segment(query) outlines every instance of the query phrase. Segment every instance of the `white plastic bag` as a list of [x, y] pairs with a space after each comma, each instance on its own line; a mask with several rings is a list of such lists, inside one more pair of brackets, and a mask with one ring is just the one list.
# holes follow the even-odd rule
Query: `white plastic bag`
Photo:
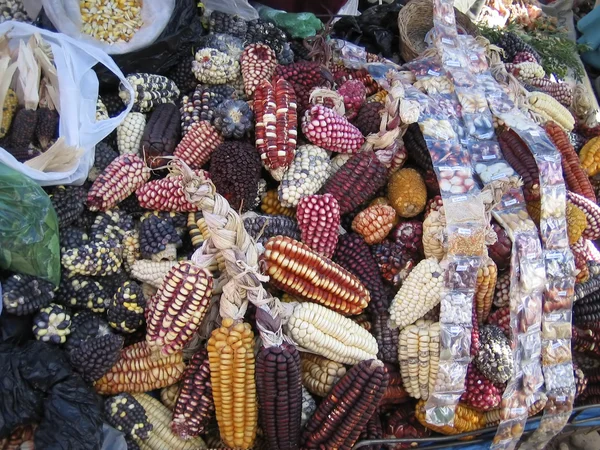
[[142, 15], [143, 25], [133, 36], [129, 42], [111, 44], [103, 43], [80, 31], [82, 27], [79, 0], [41, 0], [45, 12], [57, 31], [100, 48], [109, 54], [124, 54], [147, 47], [157, 39], [168, 23], [174, 10], [175, 0], [142, 0]]
[[130, 93], [130, 99], [134, 97], [133, 88], [113, 61], [107, 54], [97, 48], [74, 40], [67, 36], [40, 29], [31, 25], [13, 21], [8, 21], [0, 24], [0, 35], [8, 34], [11, 48], [16, 48], [20, 40], [28, 40], [34, 33], [38, 33], [43, 39], [51, 45], [58, 74], [60, 111], [59, 136], [65, 138], [67, 144], [80, 147], [84, 150], [78, 165], [72, 171], [64, 172], [46, 173], [29, 167], [17, 161], [12, 155], [0, 147], [0, 162], [26, 175], [43, 186], [66, 184], [82, 185], [94, 161], [95, 145], [111, 133], [121, 122], [131, 109], [133, 102], [129, 103], [124, 111], [116, 117], [98, 122], [96, 120], [96, 108], [99, 84], [96, 74], [92, 69], [97, 63], [101, 63], [117, 76]]
[[248, 0], [203, 0], [203, 4], [206, 12], [208, 14], [213, 11], [217, 11], [238, 16], [247, 21], [258, 19], [259, 16], [257, 10], [249, 4]]

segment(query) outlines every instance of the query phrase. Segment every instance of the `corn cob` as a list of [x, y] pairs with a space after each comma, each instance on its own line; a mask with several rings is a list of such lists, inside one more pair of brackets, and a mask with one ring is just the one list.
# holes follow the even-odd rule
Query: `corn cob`
[[375, 412], [378, 404], [385, 392], [389, 381], [389, 377], [381, 361], [371, 359], [359, 363], [352, 367], [334, 387], [327, 397], [319, 406], [307, 424], [302, 436], [303, 448], [310, 449], [326, 448], [331, 449], [351, 449], [360, 436], [368, 421]]
[[5, 310], [9, 313], [20, 316], [31, 314], [51, 303], [55, 296], [54, 287], [51, 282], [29, 275], [16, 273], [11, 275], [2, 284], [2, 299]]
[[459, 403], [456, 407], [453, 426], [446, 425], [442, 426], [433, 425], [427, 422], [425, 416], [425, 400], [421, 400], [416, 404], [415, 416], [422, 425], [438, 433], [446, 435], [453, 435], [461, 433], [469, 432], [478, 430], [486, 426], [485, 417], [484, 413]]
[[98, 393], [104, 395], [112, 395], [122, 392], [134, 393], [139, 392], [144, 392], [168, 386], [176, 382], [182, 377], [185, 368], [182, 353], [176, 353], [166, 356], [153, 352], [146, 342], [140, 342], [123, 349], [117, 363], [102, 378], [95, 382], [95, 388]]
[[172, 431], [183, 439], [188, 439], [204, 433], [208, 423], [214, 416], [214, 405], [212, 397], [212, 389], [210, 381], [210, 371], [209, 366], [208, 353], [206, 349], [201, 349], [195, 353], [185, 371], [183, 376], [181, 390], [174, 406], [173, 413], [173, 419], [171, 426]]
[[523, 178], [525, 199], [528, 201], [536, 201], [540, 199], [540, 189], [539, 170], [532, 153], [523, 140], [512, 130], [505, 130], [499, 137], [499, 141], [504, 157], [515, 170]]
[[385, 363], [386, 370], [389, 376], [389, 382], [385, 393], [380, 402], [379, 406], [382, 407], [388, 405], [396, 405], [407, 402], [409, 398], [409, 396], [403, 385], [402, 377], [399, 371], [397, 361], [395, 364]]
[[554, 121], [566, 131], [573, 131], [575, 120], [572, 113], [551, 96], [545, 93], [539, 92], [533, 92], [528, 95], [527, 100], [529, 108], [536, 114], [542, 117], [544, 121]]
[[[545, 405], [547, 401], [547, 395], [541, 392], [537, 392], [532, 399], [528, 399], [529, 404], [528, 409], [528, 417], [532, 417], [536, 415], [543, 410]], [[491, 427], [497, 426], [501, 422], [502, 416], [502, 409], [492, 409], [494, 410], [485, 411], [484, 418], [486, 426]]]
[[544, 92], [559, 101], [564, 107], [569, 108], [573, 100], [573, 90], [567, 83], [561, 82], [554, 82], [546, 78], [535, 78], [527, 80], [527, 83], [534, 87], [539, 88]]
[[180, 125], [178, 108], [172, 103], [164, 103], [156, 106], [149, 119], [145, 127], [141, 141], [142, 151], [146, 164], [151, 168], [157, 168], [166, 164], [165, 156], [171, 156], [180, 138]]
[[581, 238], [575, 243], [570, 245], [570, 248], [573, 254], [575, 262], [575, 266], [577, 273], [576, 278], [576, 282], [581, 283], [588, 281], [590, 277], [589, 267], [587, 261], [587, 255], [586, 246], [583, 238]]
[[373, 257], [369, 248], [361, 237], [354, 233], [348, 233], [338, 237], [338, 243], [333, 257], [333, 261], [354, 275], [362, 282], [369, 292], [371, 299], [366, 309], [372, 313], [378, 313], [386, 311], [391, 300], [387, 298], [383, 282], [377, 263]]
[[366, 100], [366, 89], [363, 83], [358, 80], [348, 80], [340, 85], [336, 92], [342, 97], [345, 108], [345, 116], [348, 120], [352, 120], [357, 117], [358, 112]]
[[387, 236], [393, 227], [396, 216], [396, 212], [394, 208], [388, 205], [372, 205], [359, 213], [354, 219], [352, 223], [352, 229], [363, 237], [367, 244], [374, 244], [382, 242]]
[[369, 73], [366, 69], [362, 68], [360, 69], [345, 69], [338, 71], [336, 71], [334, 77], [336, 84], [340, 85], [349, 80], [358, 80], [365, 86], [366, 90], [366, 95], [370, 96], [374, 95], [382, 89], [377, 82]]
[[111, 162], [103, 172], [98, 177], [94, 182], [88, 193], [87, 200], [88, 208], [92, 211], [105, 211], [112, 208], [133, 193], [147, 181], [150, 177], [150, 171], [146, 168], [142, 159], [136, 155], [121, 155]]
[[261, 211], [266, 214], [271, 215], [283, 215], [288, 217], [295, 218], [296, 212], [294, 208], [286, 207], [283, 206], [279, 199], [277, 190], [271, 190], [266, 192], [266, 194], [261, 202]]
[[335, 198], [330, 194], [323, 195], [311, 195], [301, 198], [297, 210], [297, 221], [301, 232], [302, 242], [306, 244], [317, 253], [327, 258], [331, 258], [337, 244], [340, 221], [339, 207]]
[[87, 244], [77, 248], [67, 250], [61, 257], [61, 263], [66, 270], [71, 274], [78, 274], [92, 276], [107, 276], [118, 272], [122, 263], [122, 247], [116, 241], [108, 241], [106, 242], [96, 242], [91, 244]]
[[22, 107], [17, 110], [14, 117], [10, 133], [7, 137], [11, 149], [15, 151], [22, 150], [26, 150], [33, 141], [38, 119], [37, 110]]
[[118, 289], [107, 308], [107, 318], [110, 326], [119, 331], [125, 333], [133, 333], [144, 324], [144, 310], [146, 306], [146, 301], [141, 291], [141, 287], [135, 282], [126, 280]]
[[279, 198], [282, 204], [287, 207], [293, 207], [297, 206], [302, 196], [315, 194], [322, 186], [330, 175], [330, 169], [331, 163], [326, 151], [314, 145], [304, 145], [296, 148], [296, 153], [287, 170], [283, 175], [278, 190]]
[[183, 261], [176, 264], [165, 277], [162, 285], [147, 309], [146, 315], [147, 329], [146, 341], [152, 350], [158, 350], [166, 356], [182, 349], [196, 331], [207, 311], [208, 303], [212, 294], [212, 277], [209, 271], [196, 265], [189, 261]]
[[146, 260], [138, 260], [132, 265], [131, 276], [144, 284], [148, 284], [156, 288], [160, 288], [162, 286], [163, 280], [169, 272], [178, 262], [172, 261], [163, 261], [157, 262]]
[[405, 327], [421, 317], [439, 303], [441, 299], [443, 280], [443, 270], [435, 258], [429, 258], [421, 261], [411, 272], [394, 298], [389, 309], [391, 323], [397, 327]]
[[265, 434], [269, 449], [277, 450], [292, 449], [297, 449], [299, 444], [301, 424], [302, 402], [302, 384], [300, 370], [300, 356], [298, 350], [292, 345], [284, 343], [268, 347], [262, 347], [258, 354], [256, 362], [256, 378], [261, 428]]
[[263, 80], [256, 88], [254, 104], [254, 109], [256, 116], [256, 146], [258, 150], [263, 164], [277, 181], [281, 180], [285, 172], [292, 162], [295, 153], [297, 136], [296, 96], [292, 87], [285, 79], [279, 78], [273, 85], [267, 80]]
[[160, 218], [154, 214], [142, 219], [140, 229], [140, 249], [143, 258], [155, 261], [167, 260], [172, 261], [177, 259], [177, 248], [181, 246], [182, 242], [171, 220]]
[[239, 62], [222, 52], [213, 48], [204, 48], [197, 51], [195, 55], [195, 60], [192, 64], [192, 70], [197, 79], [200, 83], [213, 84], [224, 84], [234, 80], [240, 74], [240, 67]]
[[95, 150], [94, 163], [88, 174], [88, 181], [94, 182], [98, 177], [114, 159], [116, 159], [119, 155], [112, 147], [104, 142], [101, 142], [96, 145]]
[[301, 357], [302, 381], [305, 388], [311, 393], [320, 397], [326, 397], [336, 383], [345, 375], [346, 371], [344, 365], [330, 360], [316, 354], [306, 353], [302, 353]]
[[384, 186], [387, 180], [387, 170], [379, 160], [373, 153], [362, 152], [353, 156], [327, 181], [319, 193], [331, 193], [336, 199], [340, 207], [340, 214], [345, 214], [353, 210], [359, 205], [373, 197], [378, 190]]
[[[184, 212], [197, 211], [198, 207], [187, 200], [184, 190], [184, 183], [183, 176], [178, 171], [174, 171], [165, 178], [150, 181], [136, 190], [136, 196], [142, 208], [160, 211], [179, 212]], [[200, 169], [194, 171], [197, 176], [201, 178], [208, 178], [208, 173]]]
[[123, 267], [127, 273], [130, 273], [132, 269], [135, 262], [141, 259], [141, 252], [140, 247], [139, 232], [136, 230], [132, 230], [126, 232], [123, 237], [122, 242], [122, 251]]
[[255, 91], [261, 82], [270, 80], [274, 73], [277, 63], [277, 59], [274, 51], [268, 45], [257, 43], [246, 46], [241, 56], [240, 61], [241, 70], [244, 83], [244, 89], [246, 94], [250, 99], [255, 93]]
[[590, 177], [597, 175], [600, 171], [600, 136], [596, 136], [591, 139], [584, 145], [579, 154], [579, 157], [581, 162], [581, 166], [586, 173]]
[[187, 224], [188, 232], [193, 247], [196, 249], [200, 247], [204, 241], [204, 238], [200, 229], [198, 225], [199, 220], [203, 219], [202, 213], [197, 211], [197, 212], [188, 212]]
[[2, 120], [0, 124], [0, 138], [4, 138], [7, 134], [9, 130], [13, 120], [13, 118], [17, 109], [18, 103], [17, 95], [13, 90], [9, 88], [4, 99]]
[[54, 344], [64, 344], [71, 331], [71, 317], [68, 311], [62, 306], [51, 302], [48, 306], [41, 308], [33, 318], [33, 334], [37, 340]]
[[98, 333], [97, 337], [91, 337], [80, 343], [78, 347], [71, 349], [69, 353], [69, 360], [71, 364], [82, 376], [85, 381], [90, 383], [101, 378], [113, 367], [118, 360], [123, 346], [124, 340], [122, 336]]
[[222, 137], [214, 127], [209, 122], [203, 121], [194, 123], [190, 126], [189, 130], [181, 140], [175, 149], [173, 155], [180, 159], [193, 169], [198, 169], [207, 163], [215, 149], [224, 142]]
[[568, 203], [572, 204], [584, 212], [587, 220], [587, 225], [582, 234], [582, 238], [592, 240], [596, 240], [600, 238], [600, 206], [586, 198], [578, 194], [571, 192], [567, 192], [567, 197]]
[[161, 403], [166, 406], [169, 410], [173, 411], [181, 390], [181, 383], [177, 383], [170, 386], [161, 389], [160, 394]]
[[249, 324], [245, 323], [235, 323], [230, 317], [222, 320], [222, 326], [213, 331], [208, 341], [207, 346], [210, 364], [211, 382], [217, 419], [221, 436], [226, 445], [236, 448], [245, 449], [251, 448], [255, 440], [257, 429], [258, 410], [256, 396], [254, 344], [254, 335]]
[[243, 217], [245, 229], [256, 242], [264, 245], [269, 238], [279, 235], [287, 236], [293, 239], [299, 240], [301, 233], [295, 220], [285, 216], [277, 216], [259, 215], [248, 213]]
[[460, 401], [466, 405], [475, 408], [480, 411], [492, 410], [500, 405], [502, 398], [502, 392], [504, 387], [493, 383], [481, 374], [473, 364], [469, 364], [465, 380], [465, 391], [461, 396]]
[[510, 300], [509, 296], [510, 282], [510, 275], [508, 272], [504, 272], [497, 276], [496, 286], [494, 294], [493, 303], [495, 307], [500, 308], [508, 305]]
[[139, 155], [141, 146], [142, 138], [146, 124], [145, 114], [134, 112], [130, 112], [123, 121], [117, 128], [117, 146], [120, 154], [134, 154]]
[[50, 200], [55, 210], [58, 220], [58, 224], [61, 229], [70, 225], [82, 214], [85, 207], [86, 192], [83, 188], [75, 186], [57, 186], [52, 192], [50, 196]]
[[394, 330], [389, 327], [388, 323], [390, 316], [387, 311], [376, 313], [374, 313], [372, 319], [372, 333], [377, 342], [378, 348], [378, 359], [388, 363], [398, 363], [398, 350], [399, 336], [397, 330]]
[[343, 154], [338, 154], [331, 159], [330, 162], [330, 170], [331, 176], [332, 176], [339, 171], [338, 170], [348, 162], [354, 155], [352, 154], [347, 153]]
[[356, 277], [338, 265], [314, 252], [306, 245], [287, 237], [277, 236], [270, 239], [265, 245], [265, 251], [261, 258], [265, 273], [269, 275], [271, 284], [293, 295], [297, 295], [309, 301], [325, 305], [335, 311], [347, 315], [359, 314], [368, 304], [370, 299], [369, 293]]
[[54, 140], [57, 134], [59, 122], [59, 117], [58, 113], [54, 108], [44, 107], [39, 107], [37, 112], [38, 118], [35, 131], [35, 136], [42, 151], [46, 151]]
[[34, 448], [34, 433], [37, 425], [30, 425], [23, 427], [20, 426], [11, 431], [9, 436], [0, 440], [0, 448], [3, 450], [29, 450]]
[[110, 300], [110, 296], [107, 289], [98, 282], [89, 276], [63, 274], [56, 296], [56, 302], [68, 307], [78, 310], [85, 309], [98, 313], [104, 313], [107, 305]]
[[480, 267], [477, 273], [476, 290], [475, 297], [477, 316], [477, 322], [481, 324], [486, 321], [490, 313], [497, 279], [497, 268], [494, 262], [491, 258], [488, 258]]
[[171, 411], [150, 395], [142, 393], [135, 393], [132, 397], [142, 406], [148, 418], [148, 422], [152, 425], [152, 429], [147, 440], [135, 439], [141, 450], [163, 450], [167, 449], [174, 450], [188, 450], [207, 449], [204, 442], [199, 436], [188, 440], [184, 440], [171, 431], [169, 424], [171, 419]]
[[374, 358], [378, 350], [376, 341], [370, 333], [350, 319], [343, 316], [322, 306], [312, 303], [301, 303], [296, 305], [288, 323], [288, 332], [291, 338], [301, 346], [312, 352], [339, 363], [348, 364], [353, 364], [366, 359]]
[[133, 396], [127, 393], [123, 393], [106, 399], [104, 405], [105, 415], [108, 423], [116, 429], [124, 433], [128, 449], [140, 449], [136, 440], [147, 440], [153, 428], [152, 424], [148, 420], [145, 410]]
[[562, 166], [566, 184], [569, 190], [585, 197], [596, 203], [596, 197], [589, 179], [586, 173], [582, 168], [580, 161], [576, 152], [571, 144], [567, 135], [560, 126], [552, 122], [548, 122], [544, 127], [547, 134], [561, 154], [562, 158]]
[[364, 138], [361, 132], [344, 117], [338, 114], [333, 110], [321, 105], [315, 105], [306, 111], [302, 121], [302, 131], [307, 138], [314, 144], [326, 150], [344, 153], [355, 153], [360, 149], [364, 142]]
[[[157, 105], [176, 101], [180, 94], [179, 89], [173, 81], [163, 76], [144, 73], [135, 73], [127, 76], [126, 79], [134, 87], [133, 111], [144, 113], [151, 111]], [[121, 84], [119, 87], [119, 96], [125, 104], [129, 104], [130, 98], [129, 91]]]

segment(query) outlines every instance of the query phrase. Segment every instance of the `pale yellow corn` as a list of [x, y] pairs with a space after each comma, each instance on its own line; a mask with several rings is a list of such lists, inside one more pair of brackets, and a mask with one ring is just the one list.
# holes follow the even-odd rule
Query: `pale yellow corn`
[[128, 42], [142, 26], [143, 22], [141, 12], [142, 5], [142, 0], [80, 0], [80, 12], [83, 25], [81, 31], [91, 36], [100, 41], [110, 44], [121, 42]]
[[555, 122], [559, 125], [566, 131], [570, 132], [574, 129], [575, 121], [574, 117], [567, 109], [551, 96], [542, 92], [531, 92], [527, 98], [527, 101], [532, 112], [542, 117], [546, 121], [551, 121]]

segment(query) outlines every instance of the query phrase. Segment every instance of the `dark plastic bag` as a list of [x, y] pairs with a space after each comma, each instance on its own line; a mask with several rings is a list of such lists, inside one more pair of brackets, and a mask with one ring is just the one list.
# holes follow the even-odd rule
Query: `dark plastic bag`
[[10, 343], [14, 345], [18, 345], [23, 344], [29, 340], [35, 339], [32, 330], [32, 321], [33, 315], [21, 316], [12, 315], [5, 312], [0, 315], [0, 343]]
[[[158, 74], [164, 74], [181, 60], [182, 56], [189, 53], [191, 48], [197, 44], [200, 38], [205, 32], [198, 15], [197, 0], [176, 0], [175, 6], [169, 22], [161, 34], [154, 43], [143, 49], [125, 54], [111, 56], [125, 75], [136, 72], [144, 72]], [[103, 88], [118, 85], [118, 79], [102, 65], [97, 65], [94, 69]], [[37, 19], [36, 25], [49, 30], [55, 31], [54, 27], [43, 11]]]
[[44, 417], [35, 432], [34, 437], [35, 448], [47, 450], [101, 450], [103, 438], [102, 425], [102, 412], [99, 402], [99, 398], [83, 380], [78, 375], [74, 375], [65, 381], [55, 385], [51, 390], [44, 404]]
[[58, 286], [60, 279], [60, 254], [57, 216], [48, 196], [39, 185], [24, 175], [0, 163], [0, 267], [16, 272], [23, 273], [39, 277], [49, 281]]

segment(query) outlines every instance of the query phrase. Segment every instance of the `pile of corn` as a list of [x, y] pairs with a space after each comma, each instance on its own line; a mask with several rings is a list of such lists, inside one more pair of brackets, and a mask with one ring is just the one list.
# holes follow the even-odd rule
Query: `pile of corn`
[[[380, 148], [375, 145], [383, 108], [392, 109], [395, 90], [387, 94], [365, 69], [348, 68], [337, 58], [327, 68], [306, 59], [300, 42], [292, 40], [271, 23], [214, 13], [206, 43], [166, 74], [131, 73], [126, 76], [134, 87], [133, 112], [96, 148], [94, 166], [84, 187], [62, 186], [47, 189], [60, 222], [62, 280], [58, 289], [31, 275], [9, 274], [2, 280], [4, 313], [34, 320], [31, 327], [36, 338], [63, 349], [73, 366], [105, 400], [106, 421], [125, 435], [130, 448], [157, 449], [233, 448], [238, 449], [352, 448], [359, 440], [388, 437], [413, 438], [474, 431], [499, 421], [505, 384], [491, 370], [511, 357], [502, 332], [507, 333], [511, 232], [492, 220], [489, 230], [497, 239], [486, 239], [489, 259], [470, 275], [449, 269], [445, 206], [440, 197], [440, 186], [467, 187], [461, 175], [436, 178], [428, 145], [418, 125], [410, 125], [401, 107], [384, 127], [393, 132], [399, 123], [404, 140]], [[582, 300], [575, 312], [578, 329], [575, 348], [582, 359], [599, 355], [595, 340], [599, 310], [600, 256], [593, 242], [600, 237], [600, 212], [591, 178], [600, 172], [600, 138], [589, 135], [579, 155], [570, 143], [575, 118], [548, 95], [537, 92], [528, 101], [563, 156], [563, 173], [568, 186], [569, 240], [575, 254]], [[444, 337], [440, 330], [440, 305], [449, 276], [459, 286], [463, 275], [477, 280], [473, 308], [472, 362], [453, 426], [433, 426], [426, 421], [425, 402], [438, 384], [457, 378], [440, 363]], [[281, 320], [284, 340], [265, 343], [265, 310], [247, 302], [238, 317], [223, 312], [221, 275], [234, 270], [214, 243], [222, 223], [206, 212], [206, 204], [189, 195], [191, 186], [207, 186], [219, 195], [215, 212], [227, 202], [241, 226], [227, 231], [249, 239], [235, 241], [238, 248], [254, 248], [264, 288], [283, 303], [284, 314], [268, 319], [276, 331]], [[81, 0], [84, 32], [109, 43], [129, 40], [142, 24], [138, 0]], [[531, 211], [539, 211], [539, 180], [530, 164], [519, 163]], [[125, 88], [102, 94], [103, 112], [114, 117], [130, 99]], [[527, 161], [529, 149], [503, 134], [516, 160]], [[537, 400], [531, 414], [540, 412], [546, 399]], [[104, 19], [108, 8], [116, 14]], [[407, 70], [403, 79], [415, 79]], [[496, 335], [487, 337], [493, 324]], [[200, 255], [213, 255], [207, 263]]]

